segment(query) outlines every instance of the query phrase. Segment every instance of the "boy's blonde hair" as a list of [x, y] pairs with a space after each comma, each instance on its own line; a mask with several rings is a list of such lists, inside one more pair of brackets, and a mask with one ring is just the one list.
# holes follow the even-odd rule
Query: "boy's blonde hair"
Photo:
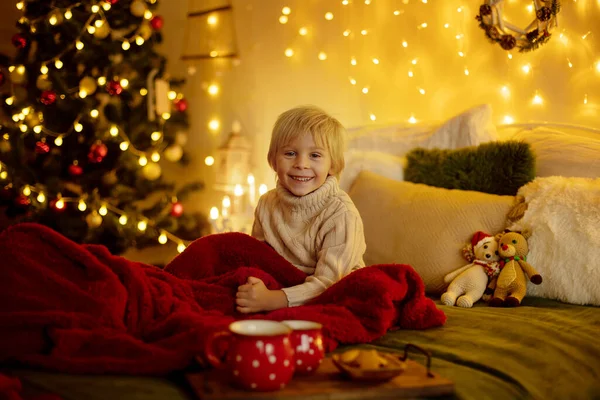
[[267, 159], [271, 168], [276, 169], [276, 158], [278, 150], [298, 136], [305, 133], [310, 133], [315, 143], [319, 146], [327, 149], [331, 157], [332, 163], [332, 175], [338, 178], [345, 166], [344, 156], [345, 144], [345, 129], [339, 121], [319, 108], [314, 106], [299, 106], [286, 111], [280, 114], [274, 125], [271, 138]]

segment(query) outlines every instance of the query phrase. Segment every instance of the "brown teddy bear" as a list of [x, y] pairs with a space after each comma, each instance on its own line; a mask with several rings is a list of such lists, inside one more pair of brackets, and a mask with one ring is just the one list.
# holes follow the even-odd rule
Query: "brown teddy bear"
[[542, 284], [542, 277], [533, 266], [526, 262], [526, 258], [529, 251], [528, 246], [527, 239], [530, 235], [529, 231], [520, 232], [506, 231], [495, 236], [499, 243], [498, 250], [499, 254], [504, 264], [495, 283], [494, 297], [490, 300], [489, 305], [493, 307], [505, 306], [510, 307], [514, 307], [519, 306], [526, 293], [527, 284], [526, 275], [531, 282], [537, 285]]

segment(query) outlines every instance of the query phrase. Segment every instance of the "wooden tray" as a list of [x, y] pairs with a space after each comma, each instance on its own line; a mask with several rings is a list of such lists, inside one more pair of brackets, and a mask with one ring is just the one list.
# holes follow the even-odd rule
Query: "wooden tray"
[[272, 392], [253, 392], [241, 390], [230, 385], [228, 381], [223, 379], [223, 373], [215, 370], [209, 370], [204, 372], [185, 375], [197, 396], [203, 400], [239, 400], [252, 399], [256, 400], [287, 399], [331, 400], [362, 399], [391, 399], [444, 396], [454, 393], [454, 386], [453, 382], [433, 372], [428, 376], [426, 367], [410, 359], [406, 360], [406, 370], [401, 374], [386, 382], [376, 383], [353, 381], [343, 375], [335, 366], [330, 357], [326, 357], [320, 367], [312, 376], [295, 376], [284, 389]]

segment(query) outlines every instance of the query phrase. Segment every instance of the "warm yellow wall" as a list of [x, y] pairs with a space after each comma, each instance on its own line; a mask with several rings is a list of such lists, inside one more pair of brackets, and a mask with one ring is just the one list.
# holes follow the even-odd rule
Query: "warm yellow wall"
[[[354, 0], [344, 7], [341, 0], [233, 0], [232, 5], [240, 62], [217, 59], [185, 63], [177, 61], [183, 50], [184, 30], [187, 0], [163, 1], [162, 12], [166, 19], [164, 51], [170, 56], [172, 72], [184, 74], [191, 65], [197, 72], [188, 78], [187, 96], [191, 99], [192, 127], [189, 141], [195, 161], [186, 178], [200, 177], [211, 184], [213, 171], [203, 165], [203, 158], [213, 154], [228, 132], [233, 120], [240, 120], [244, 133], [250, 135], [255, 147], [253, 158], [258, 181], [274, 182], [265, 160], [271, 126], [279, 113], [292, 106], [307, 103], [319, 105], [337, 117], [348, 127], [370, 124], [405, 122], [413, 115], [417, 120], [440, 121], [478, 103], [492, 103], [497, 122], [501, 123], [506, 114], [518, 121], [544, 120], [600, 126], [600, 73], [596, 66], [600, 59], [600, 0], [565, 0], [551, 41], [534, 52], [523, 54], [514, 51], [510, 60], [505, 50], [488, 42], [475, 19], [481, 1], [465, 0], [429, 0], [426, 4], [419, 0], [372, 0], [370, 5]], [[517, 25], [524, 26], [534, 17], [525, 8], [533, 2], [522, 0], [507, 0], [506, 12]], [[208, 190], [189, 205], [206, 211], [218, 200]], [[221, 120], [221, 130], [211, 134], [206, 125], [212, 117]], [[211, 97], [205, 91], [210, 82], [219, 83], [221, 91], [217, 97]], [[283, 5], [292, 10], [286, 25], [278, 22]], [[542, 96], [543, 105], [531, 105], [536, 91]], [[327, 60], [321, 62], [316, 56], [321, 50], [327, 54]], [[292, 48], [295, 53], [290, 59], [284, 55], [285, 48]], [[503, 97], [500, 90], [506, 84], [511, 96]], [[532, 67], [529, 74], [524, 74], [521, 67], [527, 63]], [[307, 36], [299, 36], [298, 31], [303, 26], [308, 28]], [[335, 15], [329, 22], [323, 17], [328, 10]], [[346, 28], [354, 32], [348, 38], [341, 35]], [[351, 66], [350, 57], [356, 57], [358, 66]], [[356, 86], [350, 85], [350, 76], [358, 81]], [[368, 95], [360, 92], [363, 87], [369, 87]], [[368, 29], [366, 37], [359, 34], [362, 29]], [[378, 58], [381, 64], [375, 65], [371, 58]], [[409, 47], [401, 46], [404, 39]], [[415, 77], [407, 76], [410, 69]]]

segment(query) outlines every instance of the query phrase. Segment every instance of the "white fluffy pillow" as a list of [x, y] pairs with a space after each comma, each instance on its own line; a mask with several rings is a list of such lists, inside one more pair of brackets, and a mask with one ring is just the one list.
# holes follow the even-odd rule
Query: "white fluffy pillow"
[[454, 117], [437, 127], [404, 124], [378, 128], [368, 127], [349, 129], [349, 149], [345, 155], [346, 167], [340, 177], [340, 187], [347, 192], [360, 171], [366, 170], [398, 181], [403, 180], [403, 171], [405, 163], [404, 155], [416, 147], [453, 149], [477, 145], [498, 140], [496, 129], [492, 121], [492, 113], [490, 105], [480, 105], [464, 112]]
[[534, 296], [555, 299], [570, 303], [600, 305], [600, 179], [572, 178], [555, 176], [536, 179], [519, 190], [518, 195], [523, 195], [528, 206], [523, 218], [508, 228], [512, 230], [529, 230], [533, 235], [528, 239], [529, 249], [528, 262], [536, 268], [543, 278], [543, 283], [539, 286], [528, 284], [528, 296]]

